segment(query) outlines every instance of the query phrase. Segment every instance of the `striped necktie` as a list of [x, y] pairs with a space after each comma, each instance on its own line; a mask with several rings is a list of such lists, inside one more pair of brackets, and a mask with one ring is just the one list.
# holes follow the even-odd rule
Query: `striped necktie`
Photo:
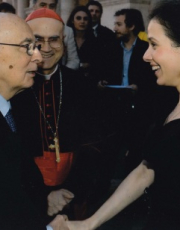
[[15, 122], [11, 111], [10, 108], [8, 112], [5, 116], [5, 118], [9, 126], [13, 132], [16, 132], [16, 127]]

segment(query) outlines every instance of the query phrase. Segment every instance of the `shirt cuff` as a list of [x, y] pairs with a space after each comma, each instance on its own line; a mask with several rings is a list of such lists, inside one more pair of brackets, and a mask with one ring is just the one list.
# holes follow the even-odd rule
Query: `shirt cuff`
[[46, 228], [48, 230], [53, 230], [53, 228], [51, 226], [47, 225]]

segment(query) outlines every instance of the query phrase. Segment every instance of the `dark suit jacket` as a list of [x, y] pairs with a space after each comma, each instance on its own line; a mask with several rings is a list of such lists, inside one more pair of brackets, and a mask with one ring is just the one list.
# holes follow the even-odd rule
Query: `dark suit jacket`
[[[134, 48], [133, 49], [132, 54], [130, 60], [128, 73], [129, 77], [129, 84], [136, 84], [141, 87], [141, 85], [142, 85], [150, 81], [154, 81], [150, 78], [154, 78], [156, 77], [151, 77], [154, 75], [151, 69], [150, 65], [143, 60], [143, 56], [148, 47], [148, 43], [137, 38], [137, 40]], [[109, 62], [113, 62], [112, 64], [114, 69], [113, 74], [109, 76], [107, 80], [108, 80], [109, 84], [121, 84], [122, 82], [123, 61], [123, 49], [120, 44], [121, 40], [120, 39], [116, 39], [116, 41], [113, 47], [111, 47], [112, 49], [112, 56], [111, 60], [109, 57]]]
[[[44, 215], [40, 208], [39, 204], [42, 206], [41, 199], [45, 200], [42, 193], [39, 192], [39, 189], [42, 183], [42, 178], [36, 166], [32, 160], [28, 156], [28, 149], [23, 148], [23, 144], [18, 134], [12, 133], [4, 118], [0, 112], [0, 154], [1, 158], [0, 163], [0, 230], [12, 230], [16, 229], [21, 230], [46, 229], [45, 227], [47, 223], [44, 223]], [[45, 213], [46, 209], [47, 208], [42, 207]]]
[[113, 57], [112, 47], [114, 47], [114, 44], [116, 41], [115, 33], [113, 31], [106, 27], [101, 25], [98, 25], [97, 30], [96, 28], [97, 34], [96, 40], [97, 44], [97, 50], [95, 64], [96, 74], [97, 82], [102, 79], [104, 79], [108, 77], [112, 72], [113, 70], [113, 66], [111, 66], [111, 61], [108, 61], [112, 59], [114, 60]]
[[[130, 94], [130, 98], [135, 104], [136, 111], [138, 111], [137, 118], [139, 115], [146, 116], [152, 116], [148, 113], [152, 111], [152, 99], [156, 95], [152, 94], [156, 87], [156, 79], [152, 70], [149, 64], [143, 60], [143, 56], [148, 47], [148, 43], [137, 38], [137, 40], [132, 52], [130, 59], [128, 73], [129, 85], [133, 84], [137, 85], [138, 89], [134, 95], [133, 91], [131, 94], [127, 92], [127, 94]], [[118, 39], [112, 47], [112, 59], [109, 58], [109, 62], [113, 70], [106, 79], [110, 85], [122, 85], [123, 63], [123, 49], [120, 44], [121, 40]], [[122, 100], [124, 104], [127, 100], [127, 95], [119, 91], [120, 95], [121, 93], [126, 97]], [[145, 115], [144, 111], [147, 111], [146, 115]]]
[[110, 42], [112, 42], [113, 39], [115, 39], [115, 33], [113, 31], [106, 27], [101, 25], [98, 25], [97, 30], [96, 28], [97, 34], [97, 38], [104, 47]]

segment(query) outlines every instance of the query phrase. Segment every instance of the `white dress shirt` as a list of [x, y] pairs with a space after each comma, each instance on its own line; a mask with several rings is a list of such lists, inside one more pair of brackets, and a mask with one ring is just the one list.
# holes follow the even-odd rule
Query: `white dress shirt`
[[4, 100], [4, 97], [0, 95], [0, 111], [4, 117], [5, 117], [7, 113], [9, 110], [10, 108], [11, 110], [11, 105], [9, 100], [8, 102], [5, 98]]

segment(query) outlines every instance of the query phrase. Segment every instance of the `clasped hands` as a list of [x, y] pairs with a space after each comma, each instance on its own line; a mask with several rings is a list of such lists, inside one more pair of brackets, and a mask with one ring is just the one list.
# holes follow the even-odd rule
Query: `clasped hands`
[[[65, 189], [59, 189], [61, 190], [53, 191], [49, 194], [47, 198], [48, 204], [48, 208], [47, 212], [49, 216], [52, 216], [56, 214], [60, 211], [62, 211], [65, 206], [70, 203], [73, 198], [74, 198], [74, 194], [71, 192]], [[88, 229], [86, 223], [86, 221], [68, 221], [68, 220], [67, 216], [63, 215], [57, 215], [54, 219], [49, 225], [54, 229], [52, 230], [84, 230]]]
[[68, 221], [67, 217], [62, 215], [57, 215], [53, 221], [49, 224], [53, 229], [54, 230], [89, 230], [88, 226], [85, 219], [85, 221]]
[[47, 198], [48, 206], [47, 214], [50, 216], [52, 216], [60, 211], [68, 204], [69, 204], [74, 197], [74, 194], [69, 191], [65, 189], [59, 189], [61, 190], [53, 191], [49, 194]]

